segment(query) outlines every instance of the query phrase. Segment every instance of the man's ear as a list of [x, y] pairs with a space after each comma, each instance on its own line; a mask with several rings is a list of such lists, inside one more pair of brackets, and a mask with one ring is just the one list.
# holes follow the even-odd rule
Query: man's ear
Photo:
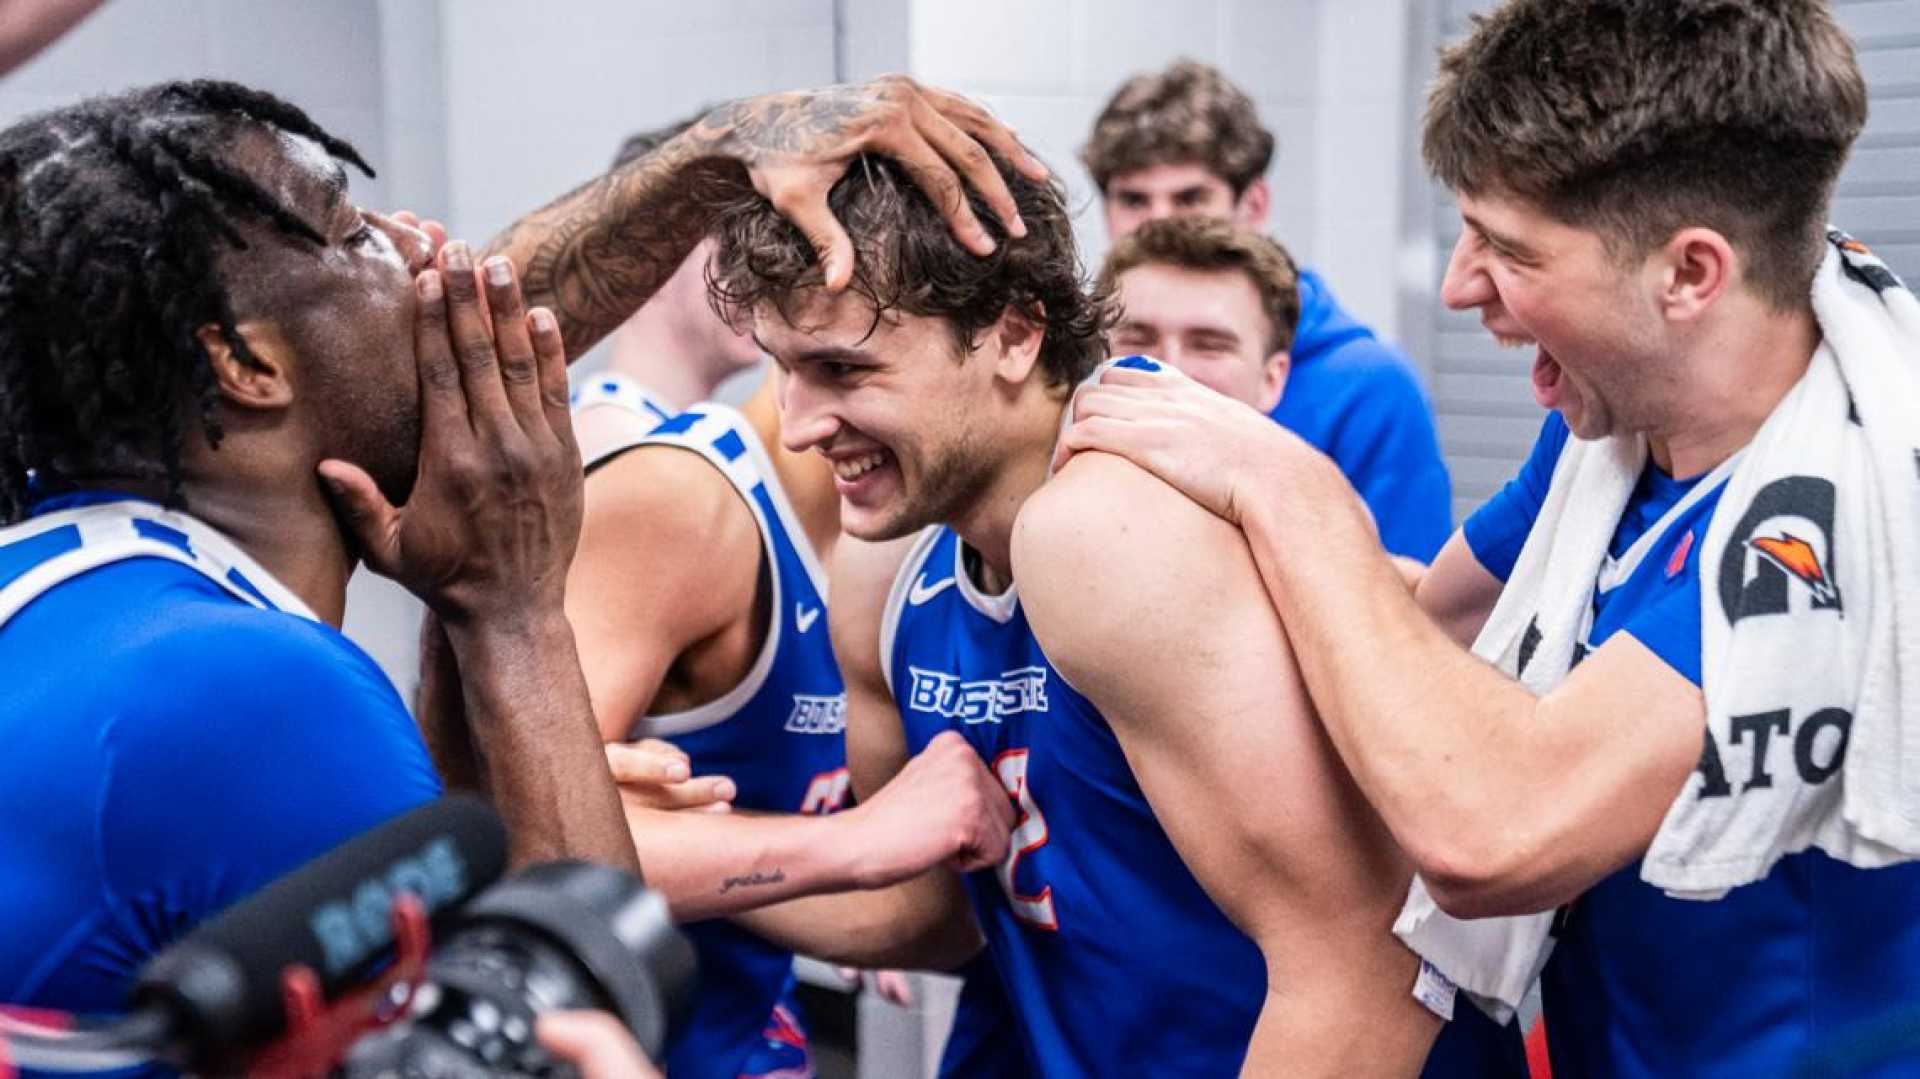
[[286, 348], [279, 335], [260, 323], [240, 323], [235, 330], [244, 351], [215, 323], [199, 327], [195, 336], [207, 353], [221, 399], [230, 406], [248, 411], [269, 411], [287, 409], [294, 399]]
[[1271, 206], [1271, 192], [1267, 180], [1263, 177], [1254, 178], [1235, 200], [1234, 221], [1238, 225], [1258, 231], [1264, 231], [1268, 224]]
[[1260, 412], [1271, 412], [1281, 399], [1290, 370], [1291, 361], [1289, 351], [1283, 350], [1272, 353], [1263, 363], [1259, 400], [1255, 403]]
[[1655, 253], [1659, 263], [1659, 302], [1664, 314], [1674, 321], [1693, 321], [1711, 307], [1718, 298], [1730, 289], [1741, 272], [1739, 258], [1729, 241], [1720, 232], [1702, 227], [1682, 229]]
[[996, 347], [995, 374], [1000, 380], [1015, 384], [1025, 382], [1038, 362], [1044, 337], [1045, 314], [1036, 302], [1030, 310], [1021, 310], [1018, 306], [1009, 305], [994, 326], [987, 331], [986, 339]]

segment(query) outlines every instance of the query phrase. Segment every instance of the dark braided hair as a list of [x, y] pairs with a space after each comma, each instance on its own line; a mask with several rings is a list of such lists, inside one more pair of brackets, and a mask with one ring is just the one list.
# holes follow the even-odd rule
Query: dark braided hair
[[179, 467], [189, 404], [213, 445], [221, 440], [211, 359], [195, 334], [201, 326], [216, 325], [241, 360], [254, 361], [236, 330], [229, 292], [217, 268], [224, 249], [248, 249], [239, 225], [256, 220], [313, 245], [325, 245], [322, 234], [229, 161], [231, 143], [250, 125], [310, 138], [334, 157], [374, 175], [352, 146], [324, 131], [300, 109], [266, 93], [222, 81], [174, 82], [90, 100], [27, 119], [0, 133], [0, 524], [20, 520], [32, 497], [64, 490], [89, 469], [133, 465], [165, 481], [168, 505], [183, 505]]

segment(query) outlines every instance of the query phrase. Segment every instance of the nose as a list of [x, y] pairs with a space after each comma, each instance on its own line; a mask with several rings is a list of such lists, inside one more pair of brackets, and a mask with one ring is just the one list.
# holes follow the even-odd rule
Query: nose
[[1470, 230], [1463, 229], [1450, 256], [1440, 293], [1442, 301], [1449, 309], [1466, 310], [1484, 305], [1495, 298], [1495, 290], [1490, 276], [1486, 271], [1479, 252], [1475, 250], [1474, 237]]
[[1171, 198], [1157, 196], [1150, 199], [1144, 214], [1144, 219], [1148, 221], [1157, 221], [1175, 216], [1177, 211]]
[[805, 376], [775, 367], [776, 399], [780, 409], [782, 445], [791, 452], [803, 452], [825, 444], [833, 438], [841, 424], [832, 411], [829, 395], [811, 384]]

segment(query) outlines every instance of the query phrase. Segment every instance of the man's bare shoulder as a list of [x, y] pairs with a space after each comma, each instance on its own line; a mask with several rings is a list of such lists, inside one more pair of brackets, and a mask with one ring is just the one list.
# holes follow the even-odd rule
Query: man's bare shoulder
[[1119, 457], [1103, 453], [1078, 454], [1023, 504], [1014, 528], [1012, 550], [1015, 573], [1025, 605], [1062, 598], [1062, 582], [1071, 581], [1078, 601], [1104, 596], [1123, 597], [1156, 591], [1153, 581], [1182, 580], [1220, 560], [1216, 557], [1244, 543], [1238, 531], [1148, 472]]
[[577, 563], [597, 563], [602, 569], [623, 568], [657, 581], [673, 580], [678, 587], [723, 585], [751, 593], [762, 545], [757, 522], [742, 496], [715, 466], [694, 452], [671, 446], [641, 446], [623, 453], [595, 469], [586, 479], [583, 529]]

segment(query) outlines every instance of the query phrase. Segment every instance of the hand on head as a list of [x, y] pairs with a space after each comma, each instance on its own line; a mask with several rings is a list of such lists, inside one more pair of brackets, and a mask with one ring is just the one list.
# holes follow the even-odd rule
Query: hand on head
[[837, 292], [852, 280], [853, 243], [828, 207], [828, 193], [858, 155], [875, 152], [899, 161], [940, 210], [962, 243], [978, 255], [991, 254], [996, 244], [971, 207], [964, 191], [977, 191], [1011, 236], [1026, 234], [1012, 194], [988, 153], [997, 154], [1030, 179], [1045, 180], [1049, 171], [1023, 147], [1015, 135], [978, 104], [958, 94], [923, 86], [894, 74], [860, 85], [771, 94], [728, 104], [710, 114], [689, 134], [708, 140], [747, 167], [753, 186], [807, 236], [822, 262], [826, 289]]

